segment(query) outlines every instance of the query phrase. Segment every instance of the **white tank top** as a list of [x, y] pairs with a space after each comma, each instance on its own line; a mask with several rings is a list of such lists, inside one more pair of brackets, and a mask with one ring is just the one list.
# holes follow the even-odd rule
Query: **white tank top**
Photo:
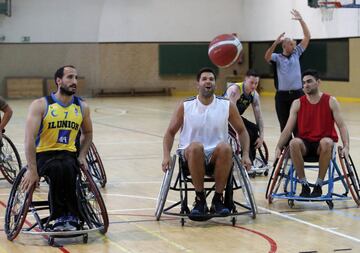
[[214, 94], [214, 98], [211, 104], [207, 105], [202, 104], [198, 98], [198, 96], [190, 98], [184, 101], [184, 114], [183, 125], [180, 134], [179, 149], [185, 149], [191, 142], [199, 142], [203, 144], [205, 149], [211, 149], [216, 147], [221, 142], [228, 143], [228, 129], [229, 107], [230, 103], [229, 100], [222, 97], [216, 97]]

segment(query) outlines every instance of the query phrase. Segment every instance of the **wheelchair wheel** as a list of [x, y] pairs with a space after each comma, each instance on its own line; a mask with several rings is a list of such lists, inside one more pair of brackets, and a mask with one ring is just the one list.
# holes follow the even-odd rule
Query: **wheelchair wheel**
[[257, 151], [257, 157], [260, 158], [261, 158], [262, 162], [266, 165], [268, 164], [269, 156], [268, 148], [265, 142], [263, 142], [263, 144]]
[[6, 209], [5, 216], [5, 224], [4, 228], [7, 236], [7, 239], [11, 241], [15, 239], [21, 230], [26, 218], [28, 211], [30, 205], [32, 201], [32, 196], [35, 186], [35, 185], [31, 187], [30, 191], [26, 192], [21, 192], [20, 185], [24, 175], [27, 170], [25, 166], [21, 170], [15, 180], [10, 193]]
[[88, 170], [85, 169], [84, 166], [80, 166], [81, 174], [78, 178], [77, 189], [79, 199], [80, 209], [85, 220], [90, 229], [95, 228], [101, 228], [100, 231], [103, 235], [107, 232], [109, 224], [109, 220], [105, 204], [102, 197], [100, 193]]
[[103, 188], [105, 187], [107, 180], [106, 174], [104, 168], [102, 161], [95, 145], [92, 143], [88, 152], [86, 158], [90, 172], [95, 182], [99, 182], [100, 186]]
[[172, 176], [175, 168], [176, 160], [176, 155], [173, 155], [170, 166], [170, 168], [165, 172], [162, 183], [160, 187], [159, 195], [158, 196], [155, 211], [155, 216], [157, 221], [159, 221], [165, 205], [166, 200], [170, 187]]
[[272, 202], [272, 196], [271, 198], [272, 193], [276, 193], [278, 190], [281, 184], [282, 180], [285, 176], [285, 170], [288, 162], [289, 156], [289, 148], [284, 148], [279, 158], [275, 161], [273, 170], [269, 179], [266, 191], [265, 198], [268, 199], [269, 204], [273, 203]]
[[0, 149], [0, 170], [4, 176], [7, 181], [12, 184], [13, 184], [15, 179], [21, 168], [21, 160], [18, 152], [15, 146], [11, 140], [5, 135], [3, 133], [3, 136], [2, 141], [3, 145]]
[[351, 156], [349, 154], [349, 161], [340, 155], [340, 151], [341, 149], [339, 146], [338, 150], [339, 158], [340, 162], [344, 175], [346, 181], [349, 188], [351, 194], [355, 202], [359, 207], [360, 205], [360, 183], [358, 175], [352, 160]]
[[235, 154], [233, 154], [233, 158], [235, 175], [236, 179], [235, 180], [239, 181], [244, 196], [249, 209], [250, 209], [252, 213], [251, 215], [254, 220], [256, 218], [257, 208], [250, 181], [249, 177], [245, 169], [241, 164], [239, 157]]

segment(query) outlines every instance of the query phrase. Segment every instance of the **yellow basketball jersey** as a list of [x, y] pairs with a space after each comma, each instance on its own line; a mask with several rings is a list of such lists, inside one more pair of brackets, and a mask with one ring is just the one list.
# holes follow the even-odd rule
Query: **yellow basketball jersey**
[[55, 95], [53, 94], [46, 97], [47, 103], [47, 108], [42, 120], [36, 140], [36, 152], [55, 151], [65, 150], [72, 152], [76, 152], [76, 148], [75, 144], [77, 135], [80, 129], [83, 118], [82, 110], [80, 100], [79, 98], [74, 96], [72, 101], [69, 105], [65, 105], [56, 99]]

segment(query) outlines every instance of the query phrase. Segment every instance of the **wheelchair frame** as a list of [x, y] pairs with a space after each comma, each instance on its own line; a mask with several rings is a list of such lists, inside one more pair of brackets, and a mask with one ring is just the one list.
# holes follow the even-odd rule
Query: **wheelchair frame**
[[[186, 175], [182, 167], [180, 159], [178, 155], [174, 154], [172, 157], [171, 163], [169, 169], [165, 172], [158, 197], [155, 212], [155, 218], [159, 221], [162, 214], [173, 215], [181, 217], [181, 225], [184, 226], [185, 222], [185, 218], [189, 218], [190, 210], [188, 206], [188, 191], [195, 191], [194, 187], [189, 187], [188, 184], [192, 182], [190, 176]], [[249, 178], [237, 155], [233, 153], [233, 166], [232, 171], [229, 176], [225, 191], [224, 203], [230, 210], [231, 224], [236, 225], [236, 215], [249, 214], [254, 220], [256, 217], [257, 209]], [[168, 193], [170, 189], [179, 192], [181, 200], [165, 208], [165, 205]], [[241, 203], [233, 200], [233, 190], [242, 189], [245, 200], [246, 203]], [[200, 217], [198, 221], [204, 221], [216, 217], [225, 217], [215, 214], [207, 214]], [[179, 164], [178, 175], [171, 186], [171, 183], [177, 160]], [[211, 192], [215, 190], [215, 186], [213, 183], [212, 187], [205, 187], [206, 198]], [[214, 182], [214, 178], [205, 177], [204, 182], [205, 184]], [[180, 206], [180, 212], [175, 212], [171, 210], [178, 206]], [[245, 209], [245, 211], [239, 212], [237, 210], [237, 206]]]
[[[349, 168], [343, 160], [346, 160], [339, 155], [339, 159], [342, 167], [343, 175], [336, 161], [336, 150], [334, 146], [332, 156], [327, 173], [329, 177], [323, 182], [323, 186], [328, 185], [328, 192], [319, 197], [314, 198], [302, 197], [296, 194], [296, 190], [299, 180], [296, 176], [296, 171], [292, 163], [288, 165], [290, 158], [289, 146], [283, 150], [279, 158], [275, 163], [267, 187], [265, 196], [270, 205], [275, 198], [283, 199], [287, 199], [289, 207], [294, 207], [294, 201], [325, 201], [330, 209], [334, 208], [333, 200], [347, 200], [352, 198], [347, 196], [349, 192], [349, 188], [357, 205], [359, 206], [359, 182], [355, 168], [351, 159], [352, 168], [349, 173]], [[341, 194], [339, 193], [334, 193], [334, 183], [338, 181], [342, 182], [345, 192]], [[309, 163], [319, 162], [317, 161], [305, 161], [304, 168], [317, 168], [319, 166], [309, 165]], [[283, 192], [278, 192], [281, 186], [283, 180]], [[353, 185], [349, 184], [349, 180], [354, 181]], [[310, 183], [308, 184], [312, 187], [315, 185]], [[338, 147], [339, 151], [342, 147]], [[334, 177], [336, 173], [338, 177]]]
[[13, 184], [16, 177], [22, 167], [21, 162], [20, 156], [15, 146], [8, 136], [7, 137], [4, 133], [2, 139], [2, 146], [0, 149], [0, 170], [4, 177], [5, 178], [0, 178], [0, 180], [6, 180], [11, 184]]
[[107, 182], [107, 178], [105, 170], [100, 156], [94, 143], [92, 143], [87, 154], [86, 159], [90, 172], [95, 182], [100, 184], [99, 185], [103, 188], [104, 188]]
[[[105, 204], [97, 187], [91, 176], [84, 166], [80, 166], [80, 174], [78, 175], [76, 188], [77, 190], [79, 209], [81, 214], [80, 230], [72, 231], [51, 231], [52, 226], [50, 216], [38, 213], [41, 211], [50, 209], [49, 201], [45, 200], [37, 201], [32, 201], [32, 196], [35, 188], [34, 184], [28, 192], [21, 192], [20, 185], [27, 168], [25, 167], [21, 170], [16, 178], [10, 193], [5, 215], [5, 231], [8, 240], [13, 241], [19, 233], [48, 236], [48, 244], [53, 246], [55, 238], [66, 238], [70, 237], [83, 236], [83, 242], [87, 243], [88, 237], [88, 233], [98, 231], [103, 234], [107, 232], [109, 224], [108, 216]], [[33, 225], [25, 220], [30, 211], [33, 215], [35, 222]], [[30, 226], [27, 228], [22, 228], [25, 221]]]
[[[265, 142], [266, 141], [264, 141], [262, 146], [256, 150], [256, 154], [255, 158], [253, 162], [254, 167], [258, 169], [248, 171], [247, 173], [253, 178], [255, 178], [257, 174], [258, 175], [264, 174], [264, 176], [267, 176], [269, 172], [269, 163], [268, 165], [269, 155], [268, 148]], [[230, 130], [229, 133], [229, 142], [232, 147], [233, 150], [239, 157], [241, 153], [241, 147], [237, 139], [236, 134], [234, 130]]]

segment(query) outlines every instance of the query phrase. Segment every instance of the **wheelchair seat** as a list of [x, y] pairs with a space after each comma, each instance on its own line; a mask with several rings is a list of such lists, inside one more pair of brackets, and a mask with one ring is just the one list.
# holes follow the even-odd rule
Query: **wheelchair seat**
[[[80, 172], [77, 178], [76, 189], [78, 200], [78, 204], [81, 215], [79, 225], [79, 229], [75, 231], [52, 231], [53, 221], [50, 217], [50, 204], [48, 200], [42, 200], [36, 201], [32, 200], [33, 193], [35, 189], [35, 183], [29, 191], [23, 192], [20, 187], [24, 174], [26, 173], [27, 167], [22, 168], [15, 180], [9, 196], [8, 202], [5, 215], [5, 231], [8, 240], [13, 241], [20, 232], [25, 234], [38, 235], [44, 235], [48, 236], [48, 244], [53, 246], [55, 238], [61, 238], [83, 236], [83, 242], [87, 243], [88, 237], [88, 233], [98, 231], [103, 234], [107, 232], [109, 221], [105, 204], [98, 189], [89, 172], [84, 166], [80, 166]], [[32, 223], [25, 218], [30, 211], [33, 215]], [[22, 228], [25, 223], [28, 228]]]
[[[177, 153], [172, 156], [172, 160], [169, 169], [165, 172], [158, 197], [156, 206], [155, 215], [156, 219], [159, 220], [162, 214], [179, 216], [180, 218], [181, 225], [184, 226], [186, 218], [197, 221], [203, 221], [218, 217], [224, 217], [223, 215], [208, 213], [204, 215], [195, 217], [190, 215], [190, 210], [188, 206], [189, 192], [195, 192], [194, 188], [191, 184], [191, 177], [187, 169], [187, 165], [182, 160]], [[234, 226], [236, 223], [236, 216], [243, 214], [250, 214], [252, 218], [256, 218], [257, 209], [249, 178], [244, 168], [243, 168], [237, 155], [233, 154], [233, 165], [225, 190], [224, 202], [225, 206], [229, 208], [230, 212], [231, 221]], [[205, 185], [204, 189], [207, 198], [215, 190], [214, 177], [205, 176], [204, 181]], [[179, 192], [180, 200], [166, 208], [165, 205], [169, 190], [171, 190]], [[241, 190], [242, 194], [241, 199], [235, 201], [234, 190]], [[175, 180], [171, 180], [176, 167], [179, 169]], [[239, 207], [246, 209], [240, 212], [236, 209]], [[240, 193], [235, 196], [239, 197]], [[177, 211], [173, 210], [178, 207]]]
[[[333, 210], [333, 200], [345, 200], [352, 199], [348, 196], [349, 190], [356, 204], [360, 206], [360, 194], [359, 187], [360, 189], [359, 181], [355, 167], [353, 164], [350, 156], [351, 162], [348, 162], [344, 157], [338, 156], [342, 170], [341, 171], [336, 158], [336, 148], [334, 146], [327, 174], [328, 175], [323, 182], [323, 186], [327, 186], [328, 191], [321, 196], [315, 198], [298, 196], [296, 192], [297, 187], [300, 183], [296, 175], [296, 171], [291, 161], [289, 147], [284, 148], [279, 158], [275, 163], [270, 177], [268, 183], [265, 196], [270, 204], [277, 198], [280, 199], [287, 199], [290, 207], [294, 207], [294, 201], [322, 201], [326, 202], [329, 208]], [[317, 168], [319, 167], [312, 164], [319, 161], [319, 156], [304, 156], [304, 169], [313, 168]], [[338, 193], [334, 192], [334, 184], [339, 181], [343, 187], [343, 192]], [[310, 188], [316, 185], [309, 183]], [[338, 147], [339, 152], [342, 147]]]

